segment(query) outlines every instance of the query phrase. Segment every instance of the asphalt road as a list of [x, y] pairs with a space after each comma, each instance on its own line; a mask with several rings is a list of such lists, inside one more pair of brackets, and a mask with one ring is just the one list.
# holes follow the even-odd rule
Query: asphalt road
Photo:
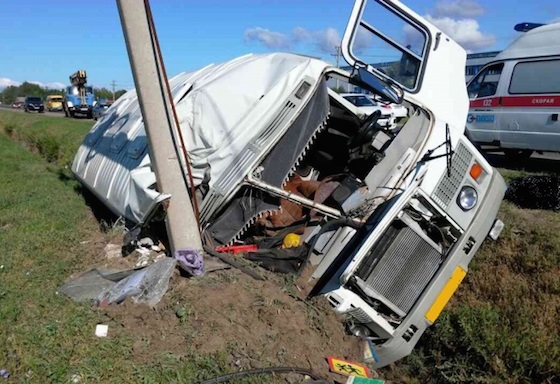
[[[25, 113], [23, 109], [23, 108], [18, 109], [10, 107], [12, 106], [7, 104], [2, 104], [0, 107], [1, 108], [8, 110], [15, 111], [13, 112]], [[56, 117], [65, 117], [64, 112], [53, 112], [45, 111], [45, 113], [40, 115], [42, 115]], [[92, 120], [94, 119], [88, 119], [85, 117], [79, 117], [79, 119]], [[39, 112], [29, 112], [32, 113], [36, 114]]]

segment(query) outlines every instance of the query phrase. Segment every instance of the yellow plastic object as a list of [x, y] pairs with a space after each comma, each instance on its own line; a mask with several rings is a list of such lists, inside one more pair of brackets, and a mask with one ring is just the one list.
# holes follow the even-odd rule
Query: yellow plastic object
[[360, 377], [365, 378], [369, 378], [370, 374], [369, 369], [364, 365], [359, 364], [345, 360], [340, 359], [332, 356], [328, 356], [327, 359], [329, 366], [331, 372], [334, 372], [342, 375]]
[[286, 248], [297, 247], [300, 243], [300, 235], [299, 235], [292, 233], [288, 233], [283, 240], [282, 248]]
[[466, 275], [466, 270], [459, 266], [454, 270], [452, 275], [434, 302], [430, 308], [425, 315], [426, 318], [429, 322], [434, 323], [441, 313], [443, 309], [446, 305], [454, 293], [458, 288], [463, 279]]

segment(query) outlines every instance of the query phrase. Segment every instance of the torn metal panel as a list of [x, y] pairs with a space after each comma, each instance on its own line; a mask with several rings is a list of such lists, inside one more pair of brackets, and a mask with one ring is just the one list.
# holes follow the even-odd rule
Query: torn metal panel
[[[244, 172], [235, 173], [231, 170], [250, 169], [260, 161], [274, 141], [289, 127], [290, 119], [303, 105], [296, 105], [286, 121], [271, 127], [269, 119], [271, 110], [278, 110], [278, 100], [288, 99], [302, 78], [308, 78], [311, 83], [316, 82], [329, 65], [319, 60], [292, 54], [277, 53], [261, 55], [248, 55], [220, 64], [208, 66], [195, 72], [183, 73], [171, 79], [170, 83], [182, 134], [189, 154], [196, 187], [205, 181], [212, 192], [210, 196], [218, 197], [219, 203], [232, 197], [234, 190], [224, 186], [237, 185], [245, 176]], [[135, 222], [143, 222], [158, 203], [169, 197], [156, 190], [155, 177], [151, 169], [148, 145], [136, 93], [133, 89], [118, 99], [87, 135], [74, 160], [72, 170], [78, 179], [115, 213]], [[202, 209], [207, 220], [220, 204], [204, 199]], [[265, 132], [266, 140], [255, 142]], [[240, 167], [240, 159], [246, 167]]]
[[[267, 155], [262, 164], [263, 169], [260, 178], [263, 182], [281, 188], [294, 171], [295, 167], [305, 154], [317, 133], [323, 129], [329, 113], [329, 101], [326, 83], [321, 82], [316, 92], [282, 138], [277, 143], [275, 147]], [[210, 234], [217, 240], [224, 244], [228, 243], [242, 234], [246, 228], [252, 224], [262, 214], [279, 209], [279, 200], [253, 190], [249, 190], [250, 195], [246, 195], [234, 199], [225, 212], [219, 216], [209, 229]]]

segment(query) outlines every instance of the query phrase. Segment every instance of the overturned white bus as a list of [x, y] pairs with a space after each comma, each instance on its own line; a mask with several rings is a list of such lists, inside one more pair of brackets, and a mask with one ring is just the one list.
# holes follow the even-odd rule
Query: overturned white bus
[[[311, 295], [325, 295], [335, 311], [344, 317], [350, 331], [371, 341], [378, 368], [408, 355], [424, 331], [433, 324], [467, 272], [470, 260], [487, 237], [498, 238], [503, 224], [495, 218], [506, 188], [503, 180], [463, 134], [469, 104], [464, 81], [465, 51], [447, 36], [398, 1], [371, 1], [359, 0], [355, 3], [343, 41], [343, 55], [353, 69], [348, 73], [316, 58], [286, 53], [249, 55], [173, 77], [170, 82], [182, 133], [186, 142], [200, 206], [202, 231], [221, 245], [243, 238], [258, 222], [258, 218], [273, 216], [285, 199], [313, 213], [316, 220], [305, 222], [306, 241], [312, 248]], [[157, 205], [169, 197], [157, 189], [136, 92], [130, 91], [114, 103], [86, 137], [75, 158], [72, 169], [78, 179], [117, 214], [139, 224], [151, 220]], [[338, 77], [374, 93], [388, 102], [405, 105], [410, 114], [398, 128], [389, 130], [376, 124], [379, 114], [365, 116], [353, 105], [326, 86], [329, 77]], [[379, 71], [367, 64], [364, 41], [385, 46], [397, 59], [392, 70]], [[322, 199], [295, 193], [285, 188], [294, 178], [321, 183], [327, 180], [338, 182]], [[178, 155], [178, 160], [185, 166], [185, 159]]]

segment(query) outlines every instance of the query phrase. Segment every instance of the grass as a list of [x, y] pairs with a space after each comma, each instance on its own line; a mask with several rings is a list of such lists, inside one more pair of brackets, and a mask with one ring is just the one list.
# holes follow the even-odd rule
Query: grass
[[70, 166], [78, 146], [82, 143], [85, 134], [91, 129], [93, 123], [89, 120], [69, 119], [53, 116], [19, 113], [0, 109], [0, 128], [8, 135], [14, 139], [23, 143], [31, 149], [39, 153], [49, 162], [55, 162], [63, 166]]
[[0, 356], [1, 366], [22, 382], [65, 382], [73, 374], [80, 373], [85, 366], [88, 372], [101, 378], [109, 379], [110, 365], [121, 354], [127, 354], [124, 340], [109, 341], [93, 338], [92, 327], [103, 319], [88, 307], [77, 305], [56, 294], [57, 288], [67, 276], [88, 264], [88, 258], [93, 256], [87, 248], [80, 246], [80, 242], [89, 239], [97, 230], [95, 223], [88, 218], [83, 199], [70, 187], [61, 182], [54, 173], [48, 171], [47, 166], [41, 159], [9, 141], [7, 137], [0, 135], [0, 152], [3, 158], [0, 164], [0, 175], [4, 181], [0, 186], [0, 241], [3, 245], [0, 255], [0, 295], [2, 302], [0, 309]]
[[[120, 326], [88, 305], [77, 304], [56, 294], [57, 287], [71, 274], [87, 269], [99, 255], [91, 243], [81, 243], [101, 234], [98, 221], [93, 219], [73, 180], [61, 176], [61, 170], [68, 166], [76, 149], [91, 126], [91, 122], [22, 114], [0, 110], [0, 151], [2, 158], [0, 165], [0, 240], [0, 324], [0, 369], [7, 369], [15, 381], [26, 383], [44, 382], [65, 383], [78, 374], [85, 383], [122, 383], [131, 382], [152, 383], [175, 382], [190, 383], [227, 372], [226, 351], [204, 356], [188, 349], [181, 356], [163, 351], [155, 351], [147, 364], [136, 360], [132, 352], [134, 340], [113, 331]], [[412, 355], [380, 374], [398, 382], [437, 383], [475, 382], [484, 383], [554, 383], [560, 380], [560, 213], [522, 210], [504, 202], [499, 214], [507, 226], [498, 242], [485, 242], [471, 264], [471, 270], [457, 293], [436, 323], [423, 337]], [[96, 323], [109, 323], [110, 338], [100, 339], [93, 336]], [[521, 171], [500, 170], [508, 180], [525, 174]], [[244, 383], [267, 383], [271, 377], [254, 377]]]
[[[84, 271], [100, 261], [98, 250], [93, 245], [96, 236], [103, 236], [99, 224], [90, 214], [83, 197], [76, 190], [76, 182], [59, 177], [62, 166], [68, 164], [67, 156], [76, 149], [91, 122], [81, 122], [62, 119], [0, 111], [0, 151], [2, 158], [0, 165], [0, 240], [0, 325], [0, 368], [9, 371], [12, 380], [23, 383], [69, 383], [74, 375], [78, 375], [83, 383], [157, 383], [172, 382], [191, 383], [228, 372], [223, 351], [210, 355], [201, 355], [187, 349], [182, 357], [162, 351], [154, 351], [148, 364], [135, 360], [132, 353], [134, 340], [118, 333], [119, 325], [89, 305], [81, 305], [57, 294], [57, 288], [72, 274]], [[14, 143], [7, 135], [33, 148], [38, 139], [52, 134], [61, 149], [53, 159], [46, 152], [33, 153]], [[99, 323], [109, 324], [109, 338], [94, 337], [95, 326]], [[259, 383], [264, 381], [261, 376], [238, 382]], [[40, 156], [55, 162], [48, 165]]]

